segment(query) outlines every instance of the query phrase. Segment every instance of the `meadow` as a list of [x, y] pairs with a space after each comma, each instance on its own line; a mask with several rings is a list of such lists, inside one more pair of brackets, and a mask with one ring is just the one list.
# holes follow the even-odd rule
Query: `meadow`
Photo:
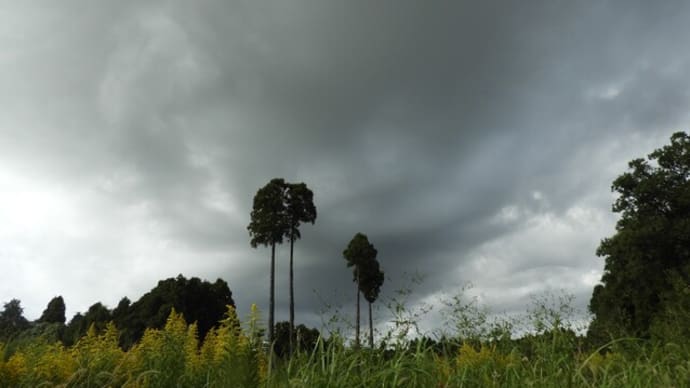
[[241, 322], [233, 308], [229, 307], [225, 318], [200, 341], [195, 324], [187, 324], [181, 314], [172, 311], [163, 329], [147, 329], [142, 339], [125, 352], [118, 345], [118, 331], [113, 323], [98, 334], [93, 326], [73, 347], [38, 339], [11, 350], [0, 344], [0, 387], [407, 387], [690, 387], [690, 347], [684, 338], [666, 341], [630, 338], [617, 338], [595, 348], [584, 335], [575, 334], [563, 313], [568, 306], [554, 308], [544, 305], [530, 313], [533, 331], [517, 338], [509, 332], [509, 325], [487, 324], [486, 315], [467, 303], [455, 310], [456, 333], [464, 329], [465, 339], [389, 336], [374, 349], [355, 346], [337, 333], [318, 340], [312, 349], [299, 350], [290, 357], [271, 356], [263, 340], [259, 314], [254, 305], [246, 321]]

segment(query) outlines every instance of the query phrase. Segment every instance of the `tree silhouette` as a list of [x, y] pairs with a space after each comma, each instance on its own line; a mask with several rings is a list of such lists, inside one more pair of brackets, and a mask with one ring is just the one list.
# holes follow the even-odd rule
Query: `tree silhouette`
[[28, 329], [30, 325], [27, 319], [23, 315], [23, 309], [21, 306], [21, 302], [17, 299], [13, 299], [4, 304], [4, 310], [0, 314], [0, 340], [6, 341], [15, 335], [24, 330]]
[[50, 301], [39, 319], [39, 322], [53, 323], [57, 323], [64, 324], [66, 320], [65, 313], [66, 307], [62, 296], [57, 296]]
[[97, 302], [90, 306], [86, 313], [82, 314], [77, 312], [66, 326], [63, 337], [63, 343], [68, 346], [74, 345], [80, 338], [86, 334], [89, 328], [93, 325], [96, 333], [101, 333], [105, 328], [107, 323], [112, 320], [112, 316], [110, 310], [100, 302]]
[[356, 284], [356, 303], [355, 346], [359, 348], [360, 342], [359, 338], [360, 330], [360, 300], [361, 280], [363, 271], [367, 264], [376, 259], [377, 251], [374, 247], [368, 240], [367, 236], [361, 233], [357, 233], [350, 242], [347, 247], [342, 253], [347, 262], [347, 267], [353, 267], [353, 280]]
[[228, 305], [235, 305], [229, 286], [223, 279], [217, 279], [214, 283], [196, 277], [186, 278], [180, 274], [176, 277], [160, 280], [155, 287], [143, 295], [140, 299], [133, 303], [127, 298], [123, 298], [112, 312], [112, 319], [121, 332], [120, 343], [123, 348], [129, 348], [141, 338], [147, 328], [163, 328], [172, 309], [181, 314], [189, 324], [196, 321], [199, 337], [203, 338], [212, 327], [216, 326], [227, 310]]
[[287, 220], [289, 226], [287, 236], [290, 242], [289, 284], [290, 303], [289, 338], [289, 350], [291, 354], [293, 350], [293, 341], [295, 336], [294, 327], [294, 284], [293, 261], [293, 249], [295, 239], [301, 238], [301, 234], [299, 230], [299, 224], [309, 222], [313, 224], [317, 216], [315, 207], [313, 203], [313, 192], [307, 187], [305, 183], [298, 183], [296, 184], [288, 184], [285, 193], [285, 201]]
[[378, 260], [374, 259], [364, 263], [360, 275], [360, 282], [359, 286], [361, 292], [368, 303], [369, 317], [369, 344], [372, 349], [374, 347], [373, 332], [372, 304], [377, 299], [384, 281], [384, 274], [380, 267]]
[[[687, 279], [690, 273], [690, 136], [681, 132], [671, 135], [671, 143], [649, 154], [647, 160], [641, 158], [633, 160], [629, 163], [630, 170], [621, 175], [613, 182], [612, 190], [619, 194], [613, 206], [613, 211], [621, 214], [613, 236], [602, 241], [596, 254], [605, 258], [605, 266], [601, 281], [594, 289], [589, 308], [595, 317], [590, 327], [590, 334], [602, 338], [625, 335], [648, 337], [650, 326], [663, 310], [663, 299], [674, 291], [669, 277], [681, 275]], [[684, 297], [676, 294], [677, 298]]]
[[274, 337], [275, 286], [275, 245], [282, 243], [284, 237], [289, 231], [289, 226], [287, 222], [285, 202], [284, 202], [286, 186], [285, 181], [281, 178], [274, 178], [267, 184], [258, 190], [253, 201], [253, 209], [251, 212], [251, 221], [247, 228], [251, 238], [250, 243], [253, 248], [262, 245], [271, 247], [270, 276], [269, 315], [268, 321], [269, 335], [269, 342], [273, 343]]

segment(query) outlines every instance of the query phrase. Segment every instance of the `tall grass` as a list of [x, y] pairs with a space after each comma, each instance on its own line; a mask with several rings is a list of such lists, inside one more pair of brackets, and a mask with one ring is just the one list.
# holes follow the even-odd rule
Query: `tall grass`
[[[485, 315], [478, 317], [464, 316], [456, 317], [457, 329], [473, 334], [469, 339], [437, 341], [407, 340], [373, 349], [352, 349], [338, 334], [318, 341], [313, 349], [301, 350], [289, 358], [270, 357], [261, 339], [258, 315], [255, 306], [243, 328], [233, 308], [229, 307], [225, 319], [202, 340], [198, 338], [196, 326], [187, 324], [181, 315], [173, 311], [162, 330], [147, 330], [140, 342], [126, 352], [118, 348], [118, 330], [111, 324], [100, 334], [93, 328], [71, 348], [38, 339], [0, 359], [0, 387], [436, 387], [690, 387], [690, 348], [687, 341], [646, 341], [629, 338], [616, 339], [596, 349], [587, 349], [562, 316], [569, 312], [566, 305], [551, 305], [537, 301], [530, 316], [533, 327], [520, 339], [510, 338], [512, 326], [488, 321]], [[454, 305], [458, 314], [483, 314], [480, 310]], [[475, 331], [467, 331], [462, 322], [474, 325]], [[0, 343], [0, 355], [6, 348]], [[486, 323], [488, 330], [480, 329]]]
[[420, 342], [414, 349], [389, 351], [379, 350], [366, 350], [354, 351], [336, 343], [325, 345], [322, 341], [313, 352], [300, 354], [284, 362], [268, 380], [266, 386], [273, 387], [557, 387], [671, 387], [690, 386], [690, 361], [680, 356], [674, 345], [658, 346], [639, 346], [637, 354], [602, 353], [596, 350], [589, 353], [562, 354], [549, 352], [529, 358], [522, 355], [517, 347], [509, 352], [499, 351], [496, 346], [485, 344], [474, 346], [467, 343], [462, 344], [456, 352], [446, 354]]

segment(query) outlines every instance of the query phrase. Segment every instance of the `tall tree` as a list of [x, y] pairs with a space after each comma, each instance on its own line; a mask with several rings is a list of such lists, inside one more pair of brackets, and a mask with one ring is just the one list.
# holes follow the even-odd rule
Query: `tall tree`
[[375, 259], [377, 255], [377, 251], [369, 241], [366, 235], [361, 233], [357, 233], [350, 242], [344, 251], [343, 255], [347, 262], [347, 266], [353, 268], [353, 280], [356, 284], [357, 293], [356, 300], [355, 347], [359, 347], [360, 343], [359, 337], [360, 331], [360, 292], [361, 288], [360, 284], [363, 271], [367, 264]]
[[66, 320], [65, 313], [66, 307], [62, 296], [57, 296], [50, 300], [46, 308], [39, 319], [39, 322], [53, 323], [57, 323], [64, 324]]
[[289, 350], [291, 354], [294, 347], [295, 330], [294, 327], [294, 282], [293, 261], [294, 241], [302, 237], [298, 226], [302, 223], [314, 223], [317, 215], [313, 200], [313, 192], [303, 183], [292, 184], [287, 184], [287, 189], [285, 192], [286, 213], [289, 226], [287, 236], [290, 242], [289, 284], [290, 304], [289, 337]]
[[253, 209], [251, 212], [251, 221], [247, 228], [251, 238], [250, 243], [253, 248], [262, 245], [271, 247], [270, 276], [269, 315], [268, 321], [269, 335], [269, 342], [272, 343], [274, 339], [275, 284], [275, 245], [283, 242], [283, 237], [288, 233], [289, 227], [286, 216], [285, 198], [286, 182], [281, 178], [274, 178], [267, 184], [258, 190], [253, 201]]
[[671, 274], [688, 274], [685, 270], [690, 263], [690, 136], [682, 132], [671, 135], [671, 143], [649, 154], [647, 160], [640, 158], [629, 162], [630, 171], [624, 173], [613, 182], [612, 191], [619, 193], [612, 210], [620, 215], [614, 236], [602, 240], [596, 254], [605, 258], [605, 267], [601, 282], [594, 289], [589, 308], [595, 317], [590, 327], [590, 333], [594, 336], [623, 335], [648, 336], [650, 325], [663, 309], [662, 296], [672, 291], [672, 283], [668, 280]]
[[17, 299], [13, 299], [4, 304], [4, 310], [0, 314], [0, 340], [6, 341], [15, 335], [30, 327], [28, 320], [23, 315], [23, 309], [21, 306], [21, 302]]
[[360, 275], [360, 290], [364, 297], [368, 301], [369, 319], [369, 344], [372, 349], [374, 347], [373, 330], [372, 305], [378, 297], [384, 281], [384, 274], [380, 267], [378, 260], [374, 259], [366, 263], [365, 262]]

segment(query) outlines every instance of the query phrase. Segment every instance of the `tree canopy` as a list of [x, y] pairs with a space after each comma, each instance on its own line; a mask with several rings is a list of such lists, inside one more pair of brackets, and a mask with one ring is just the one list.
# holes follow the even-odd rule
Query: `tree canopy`
[[378, 297], [381, 288], [384, 282], [384, 274], [380, 267], [380, 263], [375, 259], [369, 261], [366, 266], [362, 267], [361, 271], [359, 288], [366, 300], [370, 303], [375, 302]]
[[188, 323], [197, 322], [198, 332], [201, 338], [222, 319], [229, 305], [235, 306], [229, 286], [224, 280], [218, 279], [213, 283], [194, 277], [187, 279], [181, 275], [175, 278], [169, 278], [158, 282], [158, 285], [135, 302], [130, 304], [128, 299], [122, 299], [111, 315], [117, 326], [122, 332], [122, 343], [126, 347], [137, 341], [143, 334], [145, 328], [162, 328], [165, 324], [167, 318], [173, 308], [178, 312], [182, 314]]
[[289, 224], [286, 215], [285, 202], [285, 196], [286, 184], [283, 178], [274, 178], [267, 184], [258, 190], [253, 200], [253, 207], [250, 215], [251, 219], [250, 223], [247, 228], [251, 238], [250, 245], [255, 248], [260, 245], [269, 246], [282, 243], [284, 236], [289, 235]]
[[298, 227], [302, 223], [314, 223], [317, 216], [316, 208], [313, 202], [313, 192], [307, 187], [305, 183], [287, 183], [285, 194], [285, 206], [288, 228], [285, 232], [285, 237], [289, 239], [297, 239], [302, 238]]
[[0, 340], [6, 341], [13, 336], [29, 327], [29, 322], [23, 315], [23, 309], [21, 306], [21, 302], [17, 299], [13, 299], [4, 304], [4, 308], [2, 312], [0, 312]]
[[68, 345], [73, 344], [86, 333], [90, 326], [94, 325], [97, 332], [103, 330], [108, 322], [113, 321], [120, 332], [120, 345], [124, 348], [128, 348], [141, 338], [146, 328], [154, 328], [159, 329], [163, 327], [172, 309], [182, 314], [188, 323], [196, 322], [199, 336], [203, 338], [210, 329], [218, 324], [227, 310], [228, 305], [234, 306], [231, 292], [226, 282], [220, 279], [212, 283], [195, 277], [188, 279], [180, 275], [175, 278], [170, 278], [159, 281], [157, 285], [134, 303], [124, 296], [112, 311], [99, 302], [92, 304], [84, 314], [77, 312], [66, 326], [64, 331], [63, 342]]
[[685, 133], [679, 132], [672, 135], [670, 143], [648, 155], [647, 159], [637, 158], [629, 163], [629, 170], [621, 175], [613, 182], [612, 190], [619, 194], [613, 205], [613, 211], [620, 214], [614, 235], [602, 241], [597, 251], [597, 255], [605, 258], [605, 269], [600, 284], [595, 287], [589, 306], [595, 317], [590, 328], [591, 333], [605, 336], [614, 335], [648, 336], [650, 326], [665, 306], [662, 302], [674, 289], [670, 278], [680, 276], [688, 280], [690, 260], [690, 137]]
[[371, 260], [375, 259], [378, 252], [370, 242], [365, 234], [357, 233], [350, 242], [345, 250], [344, 249], [343, 255], [347, 263], [347, 267], [353, 267], [353, 280], [358, 282], [358, 271]]
[[59, 323], [64, 324], [66, 320], [65, 313], [66, 307], [62, 296], [57, 296], [50, 301], [39, 319], [39, 322], [54, 323]]

